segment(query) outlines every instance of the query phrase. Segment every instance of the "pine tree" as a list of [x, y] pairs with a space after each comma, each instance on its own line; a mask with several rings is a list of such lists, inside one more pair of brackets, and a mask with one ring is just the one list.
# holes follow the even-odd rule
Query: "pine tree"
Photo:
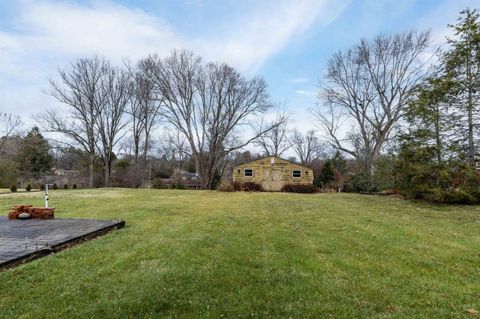
[[330, 186], [330, 185], [335, 179], [335, 171], [334, 166], [332, 160], [327, 160], [324, 164], [321, 170], [318, 178], [318, 182], [324, 187]]
[[409, 105], [406, 110], [405, 117], [408, 124], [408, 131], [400, 136], [400, 142], [407, 142], [415, 141], [416, 144], [421, 145], [428, 146], [434, 155], [435, 176], [438, 184], [440, 176], [440, 171], [444, 166], [446, 160], [458, 157], [453, 151], [452, 145], [456, 145], [458, 141], [458, 135], [457, 128], [461, 126], [460, 117], [458, 113], [451, 109], [451, 97], [449, 93], [453, 85], [452, 80], [441, 71], [426, 79], [418, 89], [416, 97]]
[[17, 161], [19, 170], [24, 178], [39, 178], [41, 175], [50, 170], [53, 164], [53, 157], [49, 154], [50, 148], [48, 142], [40, 133], [38, 128], [34, 126], [22, 140], [21, 144], [17, 153]]
[[337, 150], [331, 160], [335, 170], [336, 171], [341, 174], [343, 175], [346, 173], [347, 169], [347, 164], [345, 159], [341, 152]]
[[455, 105], [460, 114], [464, 114], [464, 118], [466, 122], [461, 128], [465, 136], [467, 158], [471, 166], [475, 165], [475, 157], [477, 153], [477, 145], [476, 140], [479, 136], [477, 121], [480, 116], [480, 109], [479, 105], [480, 99], [480, 15], [477, 9], [472, 10], [468, 8], [460, 12], [460, 16], [457, 24], [448, 26], [454, 30], [454, 38], [447, 39], [450, 49], [444, 54], [444, 63], [446, 76], [452, 80], [453, 85], [450, 90], [454, 96]]

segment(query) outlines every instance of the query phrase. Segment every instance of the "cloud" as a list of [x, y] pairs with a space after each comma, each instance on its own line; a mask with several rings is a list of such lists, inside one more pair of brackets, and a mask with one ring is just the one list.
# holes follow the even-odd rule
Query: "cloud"
[[[46, 99], [42, 91], [48, 85], [47, 79], [56, 75], [57, 68], [67, 67], [68, 63], [79, 57], [91, 56], [95, 54], [106, 56], [119, 64], [126, 56], [135, 59], [153, 53], [167, 55], [173, 48], [187, 48], [202, 56], [207, 60], [226, 62], [249, 74], [255, 73], [268, 59], [299, 38], [317, 22], [323, 25], [330, 23], [343, 9], [346, 4], [338, 5], [329, 0], [308, 0], [292, 2], [287, 0], [253, 3], [243, 15], [235, 16], [218, 26], [218, 34], [204, 34], [200, 25], [196, 34], [184, 34], [171, 23], [162, 17], [137, 8], [132, 8], [110, 2], [94, 1], [81, 4], [71, 1], [61, 2], [48, 0], [42, 1], [26, 1], [18, 3], [16, 14], [9, 18], [8, 28], [0, 29], [0, 104], [1, 109], [25, 115], [50, 107], [54, 102], [50, 99]], [[207, 2], [202, 0], [191, 0], [201, 7]]]
[[137, 58], [153, 51], [164, 55], [173, 47], [180, 47], [184, 45], [180, 37], [175, 32], [172, 27], [160, 18], [148, 14], [141, 10], [127, 8], [119, 5], [109, 4], [94, 4], [90, 6], [82, 6], [72, 3], [34, 2], [25, 5], [20, 16], [16, 19], [17, 31], [6, 35], [11, 39], [9, 47], [13, 50], [21, 48], [27, 53], [83, 56], [81, 55], [102, 54], [117, 61], [126, 56]]
[[49, 1], [31, 2], [24, 2], [19, 16], [15, 18], [15, 30], [10, 32], [0, 32], [0, 62], [3, 70], [7, 64], [13, 64], [11, 58], [29, 54], [55, 56], [81, 56], [99, 54], [118, 61], [125, 57], [137, 58], [155, 52], [161, 55], [167, 54], [174, 48], [189, 48], [210, 60], [218, 60], [232, 64], [246, 72], [257, 69], [271, 56], [276, 53], [310, 27], [317, 19], [326, 25], [341, 11], [342, 6], [333, 5], [329, 0], [308, 0], [293, 2], [285, 0], [259, 4], [256, 9], [252, 9], [249, 15], [238, 18], [229, 25], [223, 26], [220, 39], [214, 35], [202, 36], [200, 29], [198, 34], [182, 34], [161, 17], [150, 14], [140, 9], [134, 9], [111, 3], [94, 2], [87, 5], [81, 5], [70, 2], [53, 2]]
[[257, 2], [258, 9], [252, 15], [245, 17], [230, 27], [226, 38], [213, 42], [200, 38], [196, 45], [204, 55], [213, 57], [217, 60], [229, 62], [243, 71], [256, 71], [272, 56], [288, 45], [292, 40], [296, 40], [316, 22], [324, 26], [332, 22], [348, 4], [349, 0], [342, 3], [326, 0], [315, 0], [293, 1], [284, 0], [267, 3]]

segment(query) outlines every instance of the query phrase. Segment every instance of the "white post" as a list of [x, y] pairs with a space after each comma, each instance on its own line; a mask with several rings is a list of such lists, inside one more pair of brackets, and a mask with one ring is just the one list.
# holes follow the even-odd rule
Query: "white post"
[[48, 183], [46, 183], [45, 186], [45, 208], [48, 208]]

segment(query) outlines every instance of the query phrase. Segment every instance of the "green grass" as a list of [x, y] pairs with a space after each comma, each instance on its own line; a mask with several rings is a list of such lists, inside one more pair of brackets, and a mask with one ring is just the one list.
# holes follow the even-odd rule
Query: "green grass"
[[[476, 318], [468, 309], [480, 310], [480, 206], [439, 206], [387, 197], [346, 194], [222, 193], [204, 191], [136, 190], [103, 190], [51, 191], [50, 203], [57, 208], [57, 217], [77, 217], [127, 220], [127, 227], [70, 249], [0, 273], [0, 318], [107, 318], [124, 317], [147, 318], [169, 317], [196, 318], [202, 317], [319, 318]], [[42, 204], [43, 197], [40, 193], [0, 195], [0, 208], [5, 214], [10, 205], [21, 203]]]
[[[11, 193], [12, 193], [10, 189], [6, 188], [0, 188], [0, 195]], [[26, 189], [22, 189], [18, 188], [17, 191], [19, 193], [27, 192]], [[41, 190], [37, 189], [31, 189], [31, 192], [38, 192]]]

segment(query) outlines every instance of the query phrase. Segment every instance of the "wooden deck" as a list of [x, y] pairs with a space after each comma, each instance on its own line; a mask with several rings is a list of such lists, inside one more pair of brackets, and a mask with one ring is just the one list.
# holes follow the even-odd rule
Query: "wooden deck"
[[106, 232], [124, 227], [125, 221], [94, 220], [92, 219], [66, 219], [62, 218], [48, 219], [10, 220], [2, 216], [0, 218], [0, 270], [11, 267], [24, 262], [48, 255], [86, 240], [105, 234]]

